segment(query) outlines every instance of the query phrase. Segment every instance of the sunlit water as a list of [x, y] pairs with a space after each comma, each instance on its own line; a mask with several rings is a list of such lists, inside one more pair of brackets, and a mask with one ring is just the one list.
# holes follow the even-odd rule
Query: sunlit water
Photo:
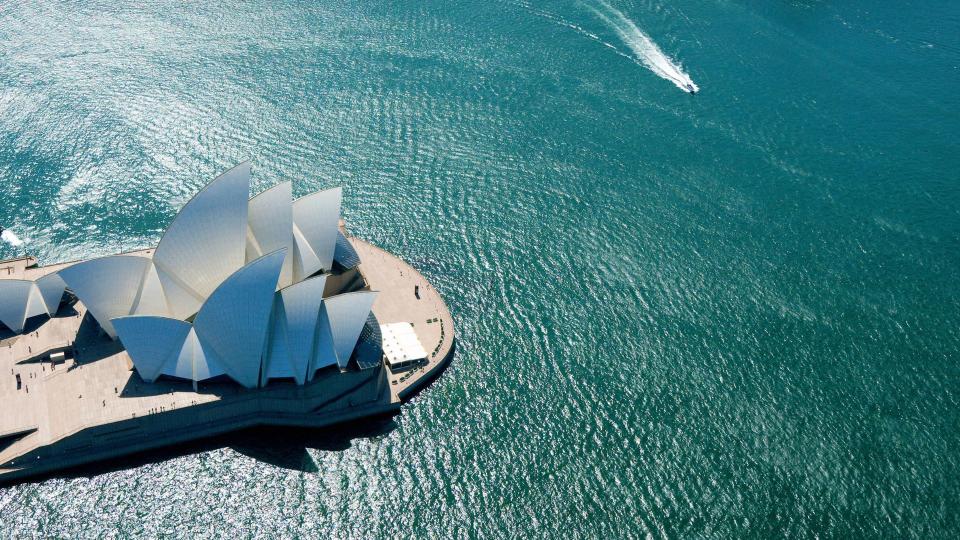
[[[4, 536], [109, 537], [156, 536], [594, 538], [684, 537], [956, 537], [960, 532], [960, 295], [958, 291], [960, 140], [960, 10], [956, 3], [824, 2], [653, 1], [603, 2], [335, 2], [150, 3], [144, 8], [118, 9], [115, 2], [0, 3], [0, 226], [11, 228], [26, 244], [0, 243], [0, 258], [28, 251], [47, 263], [152, 245], [182, 203], [220, 170], [252, 158], [257, 190], [289, 178], [297, 194], [342, 184], [345, 217], [354, 233], [404, 257], [426, 274], [447, 298], [457, 325], [459, 348], [450, 369], [388, 425], [331, 433], [307, 444], [307, 456], [265, 434], [256, 444], [217, 445], [126, 467], [0, 489], [0, 531]], [[699, 95], [685, 94], [665, 72], [697, 82]]]

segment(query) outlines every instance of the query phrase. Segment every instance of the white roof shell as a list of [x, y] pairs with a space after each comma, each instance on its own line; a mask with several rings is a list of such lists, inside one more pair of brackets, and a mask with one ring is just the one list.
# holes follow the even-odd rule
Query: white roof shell
[[192, 380], [194, 383], [221, 375], [226, 372], [222, 365], [216, 360], [215, 356], [204, 350], [194, 327], [189, 332], [175, 364], [168, 364], [164, 370], [164, 374]]
[[35, 296], [39, 294], [33, 281], [25, 280], [6, 279], [0, 281], [0, 321], [17, 334], [22, 331], [29, 312], [35, 310], [36, 306]]
[[108, 335], [116, 338], [116, 331], [110, 321], [114, 318], [134, 314], [133, 310], [145, 274], [150, 263], [150, 259], [144, 257], [129, 255], [116, 255], [80, 262], [59, 271], [60, 276], [66, 284], [79, 298]]
[[249, 388], [255, 387], [259, 384], [260, 367], [273, 304], [273, 298], [286, 250], [283, 249], [264, 256], [243, 267], [225, 280], [212, 294], [195, 318], [194, 327], [206, 355], [212, 354], [228, 375], [240, 384]]
[[293, 281], [293, 241], [292, 186], [290, 182], [284, 182], [262, 192], [248, 201], [248, 222], [246, 260], [248, 262], [279, 249], [286, 249], [287, 255], [283, 262], [278, 287], [282, 288], [291, 285]]
[[300, 281], [321, 270], [329, 271], [332, 265], [337, 236], [342, 194], [342, 189], [338, 187], [307, 195], [293, 202], [294, 281]]
[[257, 375], [263, 372], [261, 386], [270, 378], [293, 377], [300, 385], [319, 368], [337, 364], [345, 368], [376, 296], [375, 292], [357, 292], [321, 299], [326, 277], [314, 278], [273, 293], [273, 280], [278, 274], [285, 254], [282, 250], [263, 257], [244, 267], [223, 283], [201, 309], [194, 324], [166, 317], [150, 316], [124, 316], [112, 321], [138, 371], [146, 381], [152, 382], [161, 374], [199, 381], [225, 373], [245, 387], [257, 386]]
[[38, 315], [46, 314], [51, 316], [56, 313], [65, 288], [64, 282], [55, 272], [42, 277], [36, 281], [12, 279], [6, 279], [0, 280], [0, 321], [15, 333], [21, 333], [28, 318]]
[[308, 370], [316, 350], [318, 338], [318, 325], [323, 296], [323, 292], [327, 277], [321, 275], [282, 289], [276, 293], [272, 320], [270, 342], [261, 379], [262, 384], [271, 378], [293, 378], [301, 385], [306, 381]]
[[36, 284], [45, 305], [47, 313], [52, 316], [56, 313], [63, 296], [66, 285], [58, 273], [50, 273], [36, 280]]
[[192, 331], [192, 325], [187, 322], [171, 318], [154, 316], [126, 316], [113, 319], [112, 323], [118, 332], [121, 341], [135, 365], [141, 377], [148, 382], [152, 382], [163, 373], [166, 366], [179, 358], [188, 334]]
[[220, 175], [192, 198], [181, 210], [164, 234], [153, 256], [153, 260], [161, 274], [161, 280], [167, 293], [167, 301], [175, 318], [185, 318], [196, 312], [196, 306], [208, 297], [224, 280], [245, 263], [250, 172], [250, 163], [243, 163]]
[[331, 327], [330, 320], [326, 306], [326, 301], [324, 301], [320, 311], [317, 328], [317, 345], [312, 357], [308, 371], [308, 380], [312, 380], [316, 372], [320, 369], [330, 366], [339, 365], [334, 344]]
[[292, 186], [288, 181], [277, 185], [248, 200], [251, 168], [246, 162], [217, 177], [182, 208], [162, 238], [152, 258], [125, 255], [101, 258], [76, 264], [28, 290], [11, 285], [5, 294], [0, 280], [0, 298], [17, 296], [22, 309], [4, 311], [6, 304], [0, 305], [0, 319], [22, 325], [26, 312], [57, 303], [68, 285], [111, 337], [120, 337], [143, 380], [152, 381], [163, 374], [198, 381], [224, 374], [248, 388], [266, 383], [270, 378], [292, 377], [302, 385], [319, 369], [333, 364], [345, 368], [370, 312], [376, 293], [358, 292], [322, 299], [327, 276], [309, 277], [331, 269], [337, 242], [342, 189], [329, 189], [292, 201]]
[[348, 362], [376, 298], [376, 292], [368, 291], [357, 291], [327, 298], [323, 302], [326, 314], [329, 318], [329, 324], [334, 349], [338, 363], [341, 368], [346, 368]]
[[148, 265], [139, 288], [132, 312], [138, 314], [152, 314], [165, 316], [170, 314], [170, 310], [160, 277], [160, 273], [152, 262]]
[[152, 382], [162, 374], [200, 381], [226, 373], [237, 382], [248, 387], [257, 387], [264, 344], [267, 333], [275, 285], [286, 251], [281, 250], [260, 258], [238, 270], [220, 285], [202, 307], [193, 324], [172, 318], [153, 316], [130, 316], [115, 318], [112, 322], [118, 330], [120, 339], [144, 381]]

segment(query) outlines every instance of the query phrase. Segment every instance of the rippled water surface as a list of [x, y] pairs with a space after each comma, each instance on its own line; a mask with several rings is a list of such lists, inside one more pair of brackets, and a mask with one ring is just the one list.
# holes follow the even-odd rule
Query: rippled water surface
[[[111, 469], [0, 488], [0, 534], [9, 537], [467, 537], [506, 538], [957, 537], [960, 502], [960, 187], [960, 10], [956, 2], [778, 2], [662, 0], [555, 2], [144, 2], [142, 7], [117, 8], [117, 2], [0, 2], [0, 225], [12, 228], [45, 264], [151, 245], [186, 199], [220, 170], [252, 158], [257, 190], [290, 178], [297, 194], [337, 184], [345, 188], [344, 215], [354, 233], [406, 258], [429, 277], [449, 302], [458, 328], [458, 353], [447, 372], [390, 422], [331, 431], [301, 444], [268, 432]], [[696, 97], [681, 91], [681, 75], [700, 87]], [[2, 244], [0, 258], [22, 249]]]

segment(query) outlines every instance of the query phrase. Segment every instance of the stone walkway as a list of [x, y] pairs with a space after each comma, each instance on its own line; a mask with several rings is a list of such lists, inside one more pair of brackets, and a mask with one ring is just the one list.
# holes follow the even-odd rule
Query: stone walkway
[[[363, 262], [360, 268], [371, 289], [380, 292], [373, 310], [380, 323], [410, 322], [428, 355], [427, 363], [398, 373], [393, 373], [387, 368], [392, 386], [397, 396], [402, 400], [415, 392], [425, 383], [430, 381], [434, 375], [444, 368], [451, 355], [454, 339], [454, 330], [452, 317], [443, 299], [433, 286], [414, 268], [397, 257], [371, 244], [355, 238], [349, 238]], [[414, 292], [419, 285], [419, 299]]]

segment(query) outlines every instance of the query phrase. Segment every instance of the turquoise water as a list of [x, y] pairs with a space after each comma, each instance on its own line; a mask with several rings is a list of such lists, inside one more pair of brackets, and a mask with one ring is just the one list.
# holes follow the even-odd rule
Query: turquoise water
[[[459, 347], [448, 372], [389, 423], [322, 434], [303, 451], [274, 432], [80, 476], [0, 488], [0, 532], [3, 536], [116, 537], [467, 537], [506, 538], [957, 537], [960, 502], [960, 210], [960, 7], [954, 2], [792, 2], [584, 0], [579, 2], [246, 2], [233, 5], [150, 2], [142, 9], [118, 9], [114, 2], [0, 3], [0, 225], [12, 227], [44, 264], [152, 245], [183, 202], [217, 172], [250, 157], [257, 189], [291, 178], [297, 194], [337, 184], [345, 188], [344, 215], [354, 233], [410, 260], [446, 296], [457, 324]], [[661, 73], [687, 75], [702, 91], [691, 97]], [[0, 258], [20, 253], [4, 243]]]

